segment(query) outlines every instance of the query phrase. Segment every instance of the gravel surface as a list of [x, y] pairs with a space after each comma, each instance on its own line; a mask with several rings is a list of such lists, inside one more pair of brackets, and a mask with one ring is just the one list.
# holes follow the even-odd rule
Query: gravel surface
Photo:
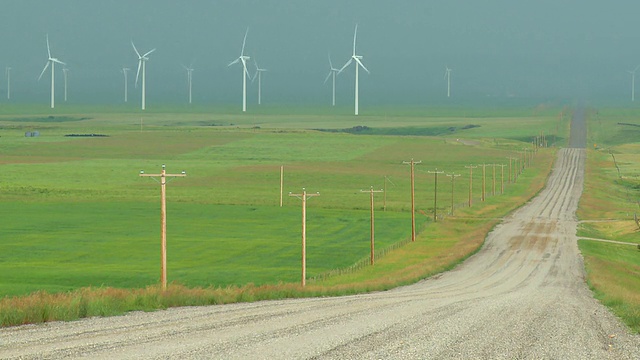
[[640, 359], [640, 336], [633, 335], [604, 307], [595, 300], [585, 284], [582, 259], [577, 247], [575, 210], [583, 187], [584, 149], [570, 148], [561, 150], [547, 186], [538, 196], [506, 219], [490, 233], [482, 250], [456, 269], [413, 285], [385, 292], [336, 298], [302, 299], [192, 308], [178, 308], [150, 313], [132, 313], [124, 316], [0, 329], [0, 358], [42, 359], [79, 358], [148, 359], [165, 358], [188, 359]]

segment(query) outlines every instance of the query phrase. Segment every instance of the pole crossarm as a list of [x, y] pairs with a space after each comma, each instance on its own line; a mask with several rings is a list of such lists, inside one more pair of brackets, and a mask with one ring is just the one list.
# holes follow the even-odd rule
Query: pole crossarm
[[374, 193], [383, 193], [385, 190], [374, 190], [372, 185], [369, 190], [360, 190], [361, 193], [370, 193], [370, 264], [374, 266], [375, 258], [375, 241], [374, 232], [375, 228], [374, 221]]
[[146, 174], [142, 169], [139, 174], [140, 177], [150, 177], [157, 181], [159, 181], [155, 178], [160, 178], [161, 192], [161, 285], [163, 290], [166, 290], [167, 284], [167, 272], [166, 249], [166, 188], [167, 178], [185, 177], [187, 172], [183, 171], [179, 174], [166, 174], [165, 164], [163, 164], [161, 174]]
[[415, 161], [412, 157], [411, 161], [403, 161], [403, 164], [410, 165], [411, 187], [411, 204], [412, 226], [412, 242], [415, 242], [416, 238], [415, 214], [415, 199], [414, 176], [414, 171], [415, 165], [419, 164], [423, 161]]
[[294, 194], [290, 192], [289, 196], [298, 198], [302, 200], [302, 253], [301, 268], [302, 266], [301, 283], [302, 287], [306, 286], [306, 203], [308, 198], [313, 197], [320, 196], [320, 192], [309, 194], [304, 187], [302, 194]]

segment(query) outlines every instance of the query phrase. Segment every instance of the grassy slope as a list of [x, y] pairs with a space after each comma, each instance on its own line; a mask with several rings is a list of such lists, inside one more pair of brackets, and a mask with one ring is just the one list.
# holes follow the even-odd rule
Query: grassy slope
[[[640, 132], [640, 128], [617, 125], [617, 122], [640, 123], [640, 113], [636, 110], [616, 110], [593, 111], [590, 117], [589, 137], [592, 148], [588, 150], [585, 186], [577, 215], [582, 222], [578, 231], [579, 236], [638, 243], [638, 228], [633, 220], [633, 213], [639, 210], [637, 202], [639, 198], [637, 175], [640, 167], [637, 157], [640, 146], [636, 143]], [[584, 258], [589, 282], [598, 299], [608, 306], [636, 332], [640, 332], [640, 251], [634, 246], [580, 240], [579, 245]], [[619, 178], [611, 153], [615, 156], [623, 179]]]

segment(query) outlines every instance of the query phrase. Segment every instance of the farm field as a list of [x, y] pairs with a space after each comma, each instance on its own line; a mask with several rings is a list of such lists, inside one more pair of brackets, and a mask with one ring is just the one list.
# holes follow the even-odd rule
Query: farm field
[[[424, 257], [450, 253], [466, 237], [459, 232], [488, 231], [497, 218], [518, 205], [541, 187], [553, 157], [553, 150], [542, 149], [516, 184], [508, 184], [508, 158], [521, 158], [535, 136], [561, 131], [555, 140], [562, 143], [569, 119], [557, 117], [560, 109], [434, 109], [389, 116], [393, 109], [367, 116], [297, 114], [280, 116], [277, 109], [269, 109], [260, 114], [232, 115], [200, 110], [141, 114], [80, 107], [62, 114], [48, 115], [43, 110], [5, 109], [0, 118], [0, 240], [0, 296], [25, 295], [36, 291], [63, 292], [85, 287], [140, 288], [156, 284], [159, 276], [159, 183], [138, 176], [139, 170], [157, 174], [165, 163], [169, 174], [185, 170], [188, 175], [167, 184], [168, 237], [168, 280], [190, 287], [209, 287], [293, 283], [300, 280], [301, 200], [286, 195], [306, 190], [320, 195], [309, 200], [307, 210], [307, 275], [327, 284], [354, 281], [354, 273], [326, 278], [327, 273], [365, 263], [369, 255], [369, 196], [360, 190], [387, 188], [385, 194], [376, 194], [376, 249], [381, 253], [410, 239], [411, 227], [409, 167], [402, 161], [423, 161], [416, 168], [416, 210], [420, 241], [438, 239]], [[437, 170], [463, 175], [455, 181], [454, 199], [460, 223], [458, 232], [433, 224], [434, 176], [428, 172]], [[486, 202], [481, 202], [482, 166], [473, 170], [473, 208], [467, 208], [469, 185], [467, 164], [504, 164], [505, 195], [499, 197], [501, 167], [486, 166]], [[451, 203], [451, 181], [442, 174], [439, 178], [437, 214], [448, 215]], [[477, 233], [472, 243], [438, 266], [449, 266], [472, 253], [482, 242], [483, 234]], [[284, 198], [280, 208], [280, 166], [284, 167]], [[354, 128], [367, 130], [371, 135], [354, 134]], [[71, 137], [67, 134], [90, 134], [107, 136]], [[403, 259], [395, 259], [394, 270], [403, 266]], [[39, 131], [38, 137], [25, 137], [26, 132]], [[440, 236], [454, 236], [448, 243]]]
[[640, 249], [632, 244], [640, 244], [638, 237], [639, 228], [634, 219], [634, 214], [640, 213], [640, 162], [638, 161], [640, 128], [640, 112], [636, 109], [604, 109], [597, 111], [592, 109], [589, 120], [588, 150], [585, 188], [577, 215], [581, 221], [578, 233], [580, 237], [617, 241], [629, 244], [617, 244], [584, 239], [579, 242], [580, 249], [585, 258], [585, 264], [588, 274], [588, 281], [598, 299], [608, 306], [636, 332], [640, 331], [640, 258]]

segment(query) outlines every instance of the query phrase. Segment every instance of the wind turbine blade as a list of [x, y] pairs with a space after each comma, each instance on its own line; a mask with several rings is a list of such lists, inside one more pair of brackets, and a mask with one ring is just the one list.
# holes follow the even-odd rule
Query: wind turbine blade
[[136, 74], [135, 87], [137, 87], [138, 80], [141, 67], [142, 63], [142, 59], [140, 59], [138, 65], [137, 73]]
[[49, 41], [48, 34], [46, 34], [47, 49], [48, 53], [48, 57], [50, 60], [51, 56]]
[[353, 48], [353, 56], [357, 55], [356, 54], [356, 42], [357, 32], [358, 24], [356, 24], [355, 27], [354, 35]]
[[252, 79], [251, 80], [252, 84], [258, 76], [259, 72], [259, 70], [256, 70], [256, 71]]
[[57, 59], [52, 59], [50, 60], [59, 64], [65, 65], [67, 64]]
[[48, 60], [40, 75], [38, 78], [38, 82], [39, 81], [49, 66], [49, 62]]
[[139, 58], [141, 58], [140, 54], [135, 46], [135, 45], [132, 40], [131, 43], [133, 47], [134, 50]]
[[236, 59], [228, 64], [228, 66], [231, 66], [239, 62], [240, 60], [240, 58], [236, 58]]
[[248, 34], [249, 28], [247, 28], [243, 41], [242, 49], [241, 52], [241, 56], [245, 55], [244, 54], [244, 52], [246, 41], [246, 39]]
[[246, 61], [244, 57], [242, 57], [238, 58], [242, 61], [242, 63], [244, 71], [249, 78], [251, 78], [251, 77], [248, 71]]
[[157, 50], [155, 48], [151, 50], [144, 54], [143, 57], [147, 57], [147, 56]]
[[331, 70], [325, 79], [323, 83], [326, 84], [326, 83], [329, 79], [331, 76], [333, 72]]
[[369, 71], [363, 64], [360, 60], [361, 59], [355, 58], [356, 62], [368, 73], [370, 73]]
[[330, 53], [328, 54], [328, 58], [330, 65], [330, 69], [334, 70], [333, 69], [333, 66], [331, 58]]
[[345, 65], [337, 72], [340, 73], [352, 63], [353, 59], [352, 57], [351, 59], [349, 59]]
[[637, 67], [633, 70], [634, 74], [640, 67], [640, 65], [636, 66]]

